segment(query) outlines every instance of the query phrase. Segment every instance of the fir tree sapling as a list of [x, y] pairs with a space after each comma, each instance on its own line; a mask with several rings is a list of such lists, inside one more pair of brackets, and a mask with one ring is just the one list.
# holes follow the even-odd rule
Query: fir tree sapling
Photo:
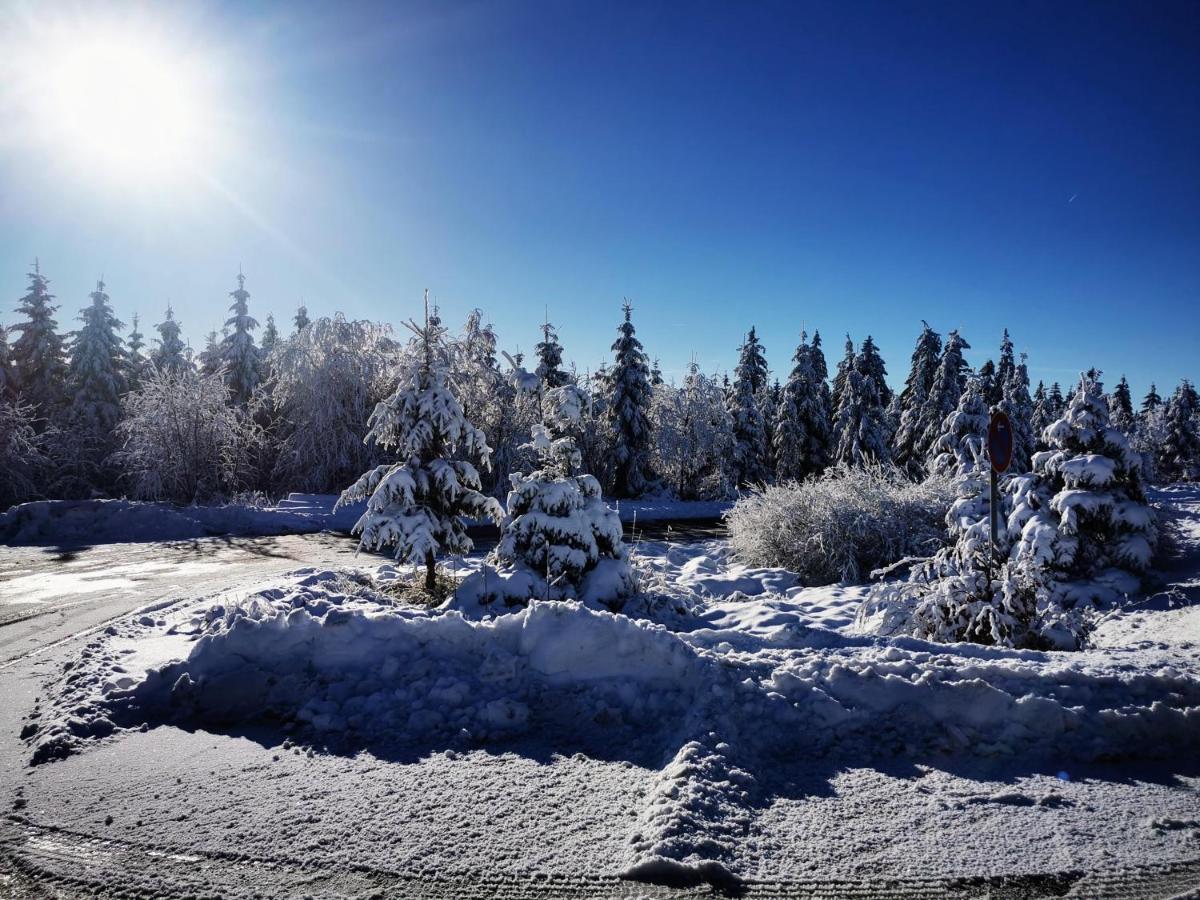
[[608, 415], [613, 434], [613, 495], [619, 497], [635, 497], [643, 495], [651, 484], [648, 463], [651, 438], [648, 417], [651, 398], [648, 362], [631, 320], [632, 305], [627, 301], [623, 305], [624, 321], [618, 328], [619, 336], [612, 346], [615, 359], [609, 378]]
[[461, 406], [448, 385], [448, 353], [443, 326], [429, 312], [427, 293], [424, 325], [409, 321], [404, 324], [414, 335], [410, 343], [415, 363], [391, 396], [377, 405], [371, 416], [366, 440], [395, 453], [399, 460], [370, 469], [339, 497], [338, 506], [366, 499], [367, 508], [354, 527], [362, 546], [372, 550], [392, 546], [397, 560], [425, 567], [425, 589], [432, 593], [436, 587], [436, 556], [469, 552], [472, 546], [463, 517], [502, 519], [503, 511], [497, 501], [481, 493], [480, 477], [471, 459], [487, 468], [491, 453], [482, 431], [464, 417]]
[[258, 323], [248, 312], [249, 292], [244, 288], [245, 276], [239, 271], [237, 278], [238, 286], [230, 295], [234, 300], [229, 310], [234, 314], [226, 320], [225, 325], [229, 330], [221, 342], [219, 350], [219, 358], [224, 371], [224, 376], [234, 404], [246, 407], [262, 379], [260, 355], [251, 332], [258, 327]]

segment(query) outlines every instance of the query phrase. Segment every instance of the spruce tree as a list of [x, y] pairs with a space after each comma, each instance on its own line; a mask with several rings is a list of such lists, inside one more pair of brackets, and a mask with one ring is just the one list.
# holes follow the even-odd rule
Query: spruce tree
[[188, 368], [185, 352], [185, 346], [180, 336], [182, 327], [175, 318], [173, 308], [168, 304], [164, 321], [155, 326], [159, 336], [151, 357], [153, 365], [160, 370], [170, 372], [178, 372]]
[[1132, 435], [1136, 424], [1136, 417], [1134, 412], [1131, 391], [1125, 375], [1122, 374], [1121, 379], [1109, 398], [1110, 415], [1113, 426], [1119, 429], [1128, 437]]
[[59, 333], [54, 314], [58, 308], [48, 290], [48, 280], [41, 274], [39, 263], [35, 260], [34, 271], [29, 274], [30, 286], [27, 294], [20, 299], [17, 312], [25, 318], [11, 328], [19, 334], [11, 348], [13, 372], [20, 394], [21, 402], [34, 407], [38, 426], [41, 430], [62, 412], [67, 402], [66, 388], [67, 366], [63, 337]]
[[244, 288], [245, 276], [238, 272], [238, 288], [229, 294], [234, 299], [230, 309], [233, 314], [225, 322], [228, 332], [220, 344], [220, 361], [224, 368], [224, 377], [234, 405], [246, 406], [262, 379], [261, 360], [251, 332], [258, 327], [258, 323], [248, 312], [249, 292]]
[[263, 335], [260, 344], [260, 349], [263, 359], [266, 360], [274, 349], [279, 340], [279, 333], [273, 315], [269, 313], [266, 318]]
[[1014, 351], [1014, 346], [1006, 327], [1003, 332], [998, 365], [996, 369], [996, 374], [993, 394], [991, 400], [992, 406], [1000, 403], [1003, 399], [1006, 386], [1011, 378], [1015, 375], [1017, 367]]
[[503, 512], [497, 501], [482, 494], [478, 471], [470, 460], [477, 460], [486, 468], [492, 453], [481, 430], [463, 416], [461, 406], [448, 385], [449, 362], [444, 329], [429, 313], [427, 292], [423, 326], [410, 320], [404, 324], [414, 335], [410, 343], [414, 365], [390, 397], [377, 405], [370, 418], [366, 441], [398, 454], [398, 461], [371, 469], [341, 495], [338, 505], [367, 500], [366, 510], [353, 528], [365, 549], [393, 548], [398, 561], [425, 566], [425, 591], [436, 591], [436, 560], [439, 553], [466, 554], [473, 546], [463, 518], [491, 518], [499, 523]]
[[860, 348], [861, 368], [875, 383], [878, 396], [882, 405], [887, 408], [892, 402], [893, 393], [887, 383], [886, 377], [887, 373], [885, 364], [871, 335], [868, 335]]
[[543, 338], [535, 347], [535, 352], [538, 362], [535, 372], [544, 390], [551, 390], [569, 385], [572, 380], [570, 376], [563, 368], [563, 351], [554, 326], [547, 319], [541, 327]]
[[942, 425], [942, 432], [930, 451], [932, 461], [929, 468], [933, 474], [966, 477], [975, 466], [986, 445], [989, 420], [989, 412], [984, 392], [986, 385], [981, 377], [975, 376], [969, 379], [955, 410], [947, 416]]
[[844, 354], [842, 359], [838, 364], [834, 378], [831, 399], [831, 408], [835, 416], [840, 408], [843, 394], [848, 374], [854, 367], [856, 356], [853, 341], [848, 333], [844, 346]]
[[984, 401], [989, 408], [996, 403], [1002, 390], [1002, 386], [997, 379], [996, 367], [992, 359], [987, 359], [980, 368], [977, 376], [980, 381], [981, 390]]
[[942, 338], [923, 321], [923, 330], [917, 341], [911, 358], [910, 371], [899, 397], [899, 419], [893, 443], [895, 461], [914, 476], [922, 473], [929, 448], [924, 442], [924, 431], [927, 424], [922, 419], [923, 410], [933, 386], [942, 350]]
[[802, 331], [799, 344], [793, 358], [794, 366], [783, 388], [773, 435], [773, 442], [777, 478], [784, 480], [799, 480], [823, 471], [829, 465], [831, 436], [830, 417], [823, 392], [824, 381], [818, 378], [814, 367], [812, 347], [808, 343], [806, 333]]
[[8, 341], [8, 333], [6, 328], [0, 324], [0, 403], [11, 402], [16, 399], [17, 389], [12, 370], [11, 353]]
[[293, 320], [296, 333], [302, 332], [310, 322], [306, 305], [301, 304], [298, 308]]
[[664, 385], [664, 381], [661, 369], [660, 360], [656, 357], [652, 363], [650, 371], [650, 382], [653, 387]]
[[945, 420], [958, 406], [965, 382], [966, 366], [962, 352], [970, 346], [955, 329], [947, 337], [929, 393], [923, 406], [918, 426], [921, 431], [921, 443], [928, 448], [927, 457], [933, 453], [932, 447], [941, 435], [941, 427]]
[[1163, 481], [1200, 481], [1200, 435], [1197, 428], [1197, 412], [1200, 408], [1200, 398], [1190, 380], [1184, 379], [1166, 405], [1165, 418], [1165, 435], [1157, 453], [1157, 473]]
[[1152, 412], [1163, 405], [1163, 400], [1156, 390], [1156, 385], [1152, 383], [1149, 390], [1143, 399], [1141, 405], [1141, 412], [1144, 414]]
[[146, 369], [148, 362], [142, 351], [145, 346], [144, 337], [139, 328], [140, 316], [135, 312], [132, 317], [130, 333], [127, 342], [127, 362], [126, 381], [128, 390], [137, 390], [140, 385], [141, 378]]
[[1028, 472], [1037, 441], [1034, 430], [1034, 404], [1029, 392], [1029, 381], [1026, 355], [1022, 353], [1020, 363], [1010, 370], [1004, 384], [1000, 401], [994, 405], [1009, 417], [1013, 441], [1013, 450], [1009, 471], [1013, 473]]
[[109, 457], [115, 448], [116, 428], [120, 419], [120, 397], [127, 389], [128, 358], [118, 332], [122, 325], [113, 314], [102, 279], [90, 296], [91, 304], [84, 307], [78, 319], [84, 324], [72, 336], [68, 382], [70, 392], [69, 427], [64, 433], [59, 449], [64, 463], [64, 493], [83, 494], [109, 488], [112, 476], [108, 468]]
[[642, 495], [650, 485], [648, 464], [651, 437], [648, 416], [651, 400], [648, 361], [631, 320], [632, 305], [626, 300], [623, 305], [624, 321], [618, 328], [619, 336], [612, 346], [614, 364], [609, 376], [608, 414], [613, 436], [613, 492], [615, 496], [628, 498]]
[[739, 360], [729, 394], [728, 409], [732, 423], [734, 444], [730, 462], [730, 475], [735, 487], [764, 484], [768, 477], [767, 425], [763, 419], [759, 396], [766, 386], [767, 368], [763, 350], [752, 327], [739, 351]]
[[871, 369], [871, 365], [863, 354], [859, 354], [852, 365], [846, 369], [840, 403], [836, 415], [834, 428], [835, 462], [855, 466], [891, 461], [886, 432], [885, 413]]
[[1053, 382], [1048, 393], [1048, 402], [1050, 410], [1053, 412], [1055, 418], [1059, 417], [1065, 409], [1066, 403], [1060, 386], [1058, 382]]

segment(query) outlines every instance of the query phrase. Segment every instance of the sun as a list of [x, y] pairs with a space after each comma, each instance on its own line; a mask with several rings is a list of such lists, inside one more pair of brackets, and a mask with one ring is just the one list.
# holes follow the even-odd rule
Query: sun
[[150, 182], [186, 176], [203, 166], [214, 141], [214, 107], [206, 87], [205, 72], [189, 54], [151, 30], [126, 27], [57, 29], [37, 40], [36, 65], [23, 69], [21, 91], [28, 124], [51, 154], [66, 159], [91, 176]]

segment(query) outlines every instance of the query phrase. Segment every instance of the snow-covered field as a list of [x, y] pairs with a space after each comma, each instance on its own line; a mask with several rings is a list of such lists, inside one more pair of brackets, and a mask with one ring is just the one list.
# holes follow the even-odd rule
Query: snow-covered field
[[873, 637], [852, 631], [864, 586], [801, 587], [787, 571], [740, 567], [723, 542], [641, 543], [636, 552], [651, 591], [622, 615], [573, 603], [539, 603], [494, 615], [402, 606], [388, 590], [400, 573], [391, 566], [297, 570], [229, 600], [187, 599], [138, 613], [45, 663], [20, 714], [23, 744], [8, 765], [14, 834], [37, 835], [50, 823], [71, 821], [78, 833], [200, 861], [225, 852], [286, 866], [319, 854], [322, 869], [447, 877], [576, 878], [633, 879], [649, 884], [759, 887], [814, 879], [1012, 876], [1078, 878], [1169, 871], [1174, 886], [1200, 879], [1200, 604], [1200, 497], [1182, 490], [1160, 495], [1174, 521], [1175, 554], [1164, 590], [1107, 617], [1089, 649], [1076, 653], [1033, 652]]

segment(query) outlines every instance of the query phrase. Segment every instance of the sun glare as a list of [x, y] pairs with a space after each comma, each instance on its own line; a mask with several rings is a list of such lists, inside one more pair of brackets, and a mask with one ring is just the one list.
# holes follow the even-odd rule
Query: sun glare
[[149, 181], [186, 176], [203, 165], [212, 139], [211, 104], [204, 89], [204, 80], [193, 62], [158, 37], [128, 29], [104, 34], [82, 29], [79, 35], [60, 35], [40, 49], [37, 67], [28, 71], [24, 93], [31, 124], [50, 146], [51, 153], [60, 154], [92, 175]]

